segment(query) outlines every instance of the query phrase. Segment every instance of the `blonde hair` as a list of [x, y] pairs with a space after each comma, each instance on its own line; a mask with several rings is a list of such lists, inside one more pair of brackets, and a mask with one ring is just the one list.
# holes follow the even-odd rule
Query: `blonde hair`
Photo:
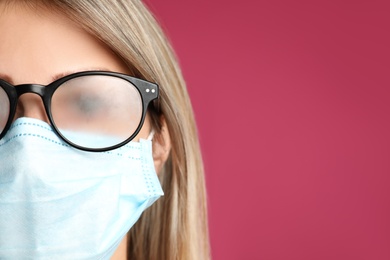
[[141, 1], [137, 0], [49, 0], [31, 1], [23, 0], [27, 4], [38, 3], [66, 14], [71, 19], [75, 20], [82, 27], [110, 47], [113, 52], [124, 61], [135, 76], [157, 83], [160, 87], [160, 97], [158, 102], [154, 104], [154, 115], [152, 112], [152, 121], [157, 134], [161, 131], [161, 120], [165, 119], [171, 139], [171, 153], [159, 176], [165, 195], [149, 208], [129, 232], [128, 259], [153, 260], [171, 260], [175, 259], [186, 260], [198, 260], [209, 259], [209, 242], [208, 237], [206, 199], [203, 168], [195, 123], [191, 105], [182, 75], [174, 54], [165, 36], [155, 19]]

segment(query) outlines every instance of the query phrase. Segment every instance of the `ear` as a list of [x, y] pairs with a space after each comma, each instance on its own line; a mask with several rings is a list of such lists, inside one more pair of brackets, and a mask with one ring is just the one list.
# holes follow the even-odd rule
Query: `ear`
[[160, 133], [156, 134], [153, 139], [152, 146], [153, 144], [153, 156], [155, 169], [157, 173], [159, 175], [165, 163], [169, 156], [171, 148], [171, 142], [169, 132], [166, 123], [165, 118], [161, 118], [161, 129]]

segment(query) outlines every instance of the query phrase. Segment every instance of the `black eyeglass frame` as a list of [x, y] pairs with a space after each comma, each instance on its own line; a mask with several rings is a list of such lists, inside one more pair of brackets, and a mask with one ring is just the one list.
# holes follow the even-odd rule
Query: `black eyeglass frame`
[[[48, 118], [52, 128], [59, 137], [71, 146], [84, 151], [97, 152], [102, 152], [112, 150], [121, 147], [129, 142], [138, 134], [142, 127], [146, 117], [148, 107], [150, 102], [158, 98], [159, 94], [159, 87], [157, 84], [124, 74], [115, 72], [105, 71], [82, 71], [62, 77], [47, 85], [35, 84], [27, 84], [13, 85], [2, 79], [0, 79], [0, 87], [4, 90], [8, 97], [10, 103], [10, 107], [8, 120], [0, 136], [0, 140], [6, 135], [13, 121], [16, 111], [18, 100], [21, 95], [28, 93], [33, 93], [40, 96], [44, 105], [46, 114]], [[55, 124], [51, 112], [51, 100], [54, 93], [62, 84], [72, 79], [84, 76], [95, 76], [93, 75], [104, 76], [110, 76], [119, 78], [127, 81], [133, 85], [138, 91], [142, 100], [142, 116], [139, 124], [134, 133], [130, 137], [118, 144], [109, 147], [99, 148], [91, 148], [78, 145], [70, 141], [62, 135], [60, 131]]]

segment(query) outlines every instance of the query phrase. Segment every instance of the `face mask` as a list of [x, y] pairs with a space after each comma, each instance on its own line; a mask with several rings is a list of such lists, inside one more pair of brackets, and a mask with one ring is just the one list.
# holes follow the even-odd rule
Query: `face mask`
[[0, 142], [0, 259], [109, 259], [125, 235], [140, 216], [142, 212], [163, 194], [161, 187], [154, 169], [151, 146], [151, 141], [132, 142], [120, 148], [107, 152], [98, 153], [81, 151], [70, 147], [58, 138], [48, 124], [38, 120], [26, 118], [21, 118], [16, 120], [7, 134]]

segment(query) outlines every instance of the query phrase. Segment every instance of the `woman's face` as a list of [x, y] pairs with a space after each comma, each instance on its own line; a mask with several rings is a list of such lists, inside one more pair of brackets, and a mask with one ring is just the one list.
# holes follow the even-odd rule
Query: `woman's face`
[[[41, 9], [38, 13], [35, 9], [19, 4], [13, 4], [4, 8], [4, 4], [0, 4], [0, 77], [15, 85], [26, 83], [46, 84], [50, 83], [55, 79], [76, 72], [90, 70], [101, 70], [128, 73], [128, 70], [122, 61], [103, 44], [80, 28], [66, 17], [61, 15], [57, 12], [52, 12]], [[16, 117], [30, 117], [47, 121], [45, 111], [40, 97], [35, 94], [26, 94], [20, 97]], [[149, 118], [146, 118], [145, 124], [135, 140], [141, 137], [146, 138], [150, 130]]]
[[[103, 44], [80, 28], [74, 23], [58, 13], [41, 10], [39, 12], [18, 4], [6, 7], [0, 2], [0, 77], [15, 85], [26, 83], [48, 84], [56, 78], [75, 72], [89, 70], [102, 70], [128, 73], [126, 66]], [[25, 94], [18, 99], [20, 108], [17, 117], [30, 117], [47, 121], [43, 105], [40, 97], [34, 94]], [[125, 259], [126, 246], [125, 239], [112, 259]], [[142, 137], [146, 138], [150, 131], [150, 120], [146, 118], [143, 128], [136, 138]]]

